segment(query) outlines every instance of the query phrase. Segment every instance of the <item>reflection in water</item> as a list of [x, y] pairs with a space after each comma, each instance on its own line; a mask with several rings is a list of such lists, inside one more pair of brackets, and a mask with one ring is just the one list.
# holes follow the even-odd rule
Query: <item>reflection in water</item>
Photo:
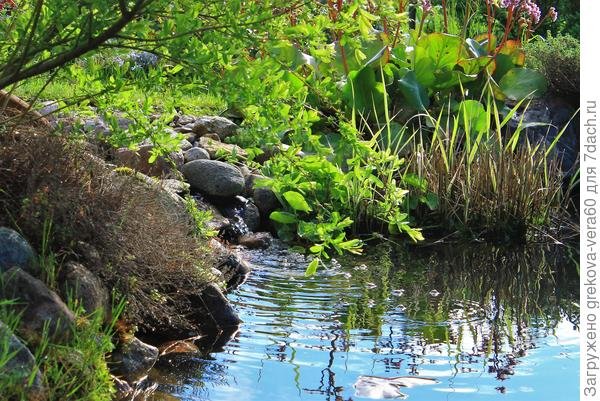
[[437, 384], [402, 390], [410, 399], [443, 400], [475, 400], [501, 396], [502, 400], [573, 399], [578, 390], [578, 278], [574, 260], [566, 247], [539, 246], [510, 250], [484, 245], [471, 245], [463, 249], [453, 246], [412, 249], [379, 247], [378, 253], [359, 259], [341, 260], [311, 279], [303, 276], [306, 263], [301, 256], [275, 249], [247, 253], [255, 269], [248, 282], [230, 297], [245, 324], [221, 353], [212, 350], [209, 357], [198, 355], [175, 355], [160, 363], [152, 376], [162, 390], [153, 399], [166, 400], [169, 395], [181, 400], [361, 400], [366, 396], [353, 385], [363, 376], [390, 378], [403, 376], [436, 378]]

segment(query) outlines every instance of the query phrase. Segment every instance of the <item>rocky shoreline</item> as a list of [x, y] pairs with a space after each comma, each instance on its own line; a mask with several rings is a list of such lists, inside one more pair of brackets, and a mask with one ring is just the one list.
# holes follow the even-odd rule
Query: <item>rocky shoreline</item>
[[[216, 159], [233, 154], [244, 156], [243, 149], [220, 141], [238, 132], [239, 127], [230, 120], [216, 116], [178, 116], [172, 123], [173, 135], [185, 135], [178, 152], [157, 159], [155, 163], [147, 162], [154, 145], [142, 142], [136, 151], [125, 148], [110, 150], [103, 161], [88, 154], [90, 158], [116, 174], [159, 194], [162, 206], [179, 215], [186, 214], [186, 196], [194, 201], [197, 209], [213, 213], [207, 227], [218, 233], [217, 237], [206, 241], [206, 250], [210, 255], [212, 280], [200, 291], [187, 297], [188, 307], [180, 312], [197, 329], [184, 331], [181, 327], [165, 321], [163, 327], [153, 327], [151, 323], [129, 336], [119, 336], [116, 347], [107, 360], [118, 393], [116, 399], [138, 399], [152, 390], [145, 377], [159, 359], [174, 353], [188, 352], [210, 344], [210, 349], [221, 347], [234, 335], [241, 321], [224, 296], [243, 282], [251, 268], [228, 244], [236, 244], [251, 248], [267, 248], [272, 241], [268, 216], [280, 204], [273, 192], [265, 188], [254, 188], [254, 181], [262, 177], [245, 166], [232, 164]], [[106, 323], [110, 322], [115, 300], [109, 289], [113, 289], [114, 282], [107, 279], [97, 266], [102, 266], [103, 250], [95, 248], [92, 244], [80, 240], [74, 247], [74, 255], [61, 262], [56, 280], [58, 288], [51, 288], [42, 280], [43, 272], [39, 265], [40, 256], [20, 233], [9, 227], [0, 227], [0, 234], [0, 299], [15, 299], [14, 311], [21, 314], [22, 320], [15, 333], [0, 320], [0, 334], [10, 340], [10, 351], [18, 355], [7, 368], [17, 372], [24, 381], [33, 374], [36, 379], [28, 387], [28, 398], [32, 400], [46, 400], [44, 387], [29, 344], [35, 345], [44, 329], [49, 329], [51, 341], [60, 343], [68, 339], [76, 317], [66, 303], [74, 300], [87, 314], [97, 311], [103, 315]], [[109, 134], [106, 125], [100, 118], [80, 122], [89, 135], [87, 149], [105, 145], [97, 139]], [[47, 115], [50, 124], [63, 130], [70, 130], [61, 119]], [[88, 261], [95, 267], [87, 268]]]

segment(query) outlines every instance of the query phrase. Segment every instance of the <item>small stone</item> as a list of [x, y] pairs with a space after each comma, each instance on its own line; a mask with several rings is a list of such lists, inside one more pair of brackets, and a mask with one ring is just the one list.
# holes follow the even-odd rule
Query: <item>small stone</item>
[[128, 382], [133, 383], [145, 378], [156, 362], [159, 353], [158, 348], [145, 343], [134, 337], [131, 341], [125, 344], [120, 344], [119, 348], [112, 354], [111, 359], [114, 364], [114, 371], [125, 378]]
[[263, 187], [259, 187], [253, 189], [253, 197], [254, 203], [257, 207], [261, 215], [268, 219], [270, 214], [281, 206], [279, 201], [275, 194], [270, 188]]
[[22, 237], [18, 232], [6, 227], [0, 227], [0, 273], [9, 269], [12, 267], [18, 267], [29, 272], [34, 272], [36, 269], [35, 258], [36, 260], [35, 254], [32, 248], [25, 238]]
[[111, 310], [110, 297], [109, 292], [100, 279], [81, 264], [70, 261], [65, 264], [61, 272], [61, 288], [63, 296], [66, 300], [67, 295], [71, 294], [79, 303], [83, 308], [85, 312], [89, 314], [99, 310], [102, 315], [105, 319], [109, 318]]
[[207, 150], [212, 160], [220, 158], [223, 154], [230, 155], [235, 155], [243, 158], [247, 158], [247, 152], [243, 149], [236, 145], [223, 143], [210, 138], [206, 136], [204, 136], [198, 139], [198, 146]]
[[[47, 396], [42, 379], [42, 374], [36, 366], [36, 362], [34, 357], [28, 348], [15, 336], [7, 325], [0, 321], [0, 342], [5, 348], [6, 355], [12, 355], [0, 368], [0, 376], [5, 377], [10, 376], [21, 383], [24, 387], [29, 386], [26, 390], [26, 399], [29, 401], [39, 401], [46, 400]], [[34, 372], [33, 382], [28, 386], [28, 380]]]
[[121, 148], [116, 151], [116, 160], [118, 165], [128, 167], [147, 175], [152, 176], [163, 176], [171, 174], [174, 171], [172, 165], [178, 166], [183, 164], [183, 154], [178, 152], [173, 153], [168, 157], [173, 161], [171, 163], [163, 157], [157, 158], [153, 163], [149, 163], [149, 159], [154, 146], [150, 144], [146, 144], [139, 147], [138, 151], [134, 151], [127, 148]]
[[224, 277], [227, 279], [226, 290], [231, 291], [237, 288], [244, 283], [251, 269], [248, 263], [237, 255], [232, 252], [228, 257], [223, 260], [216, 268], [222, 272]]
[[270, 247], [272, 243], [273, 239], [270, 233], [266, 232], [258, 232], [256, 233], [251, 233], [241, 236], [238, 240], [238, 244], [246, 247], [250, 249], [265, 249]]
[[184, 152], [184, 156], [185, 162], [190, 162], [196, 160], [209, 160], [210, 158], [209, 152], [205, 150], [205, 149], [197, 147], [193, 147], [188, 150]]
[[193, 124], [195, 122], [196, 118], [196, 117], [189, 115], [176, 115], [173, 121], [175, 126], [185, 126], [189, 124]]
[[116, 392], [114, 399], [118, 401], [122, 401], [131, 400], [134, 393], [134, 389], [124, 380], [120, 379], [113, 375], [110, 376], [113, 382]]
[[191, 142], [186, 139], [184, 139], [180, 142], [179, 146], [180, 150], [184, 152], [192, 148], [193, 146]]
[[236, 134], [239, 127], [233, 122], [226, 118], [218, 116], [205, 116], [197, 119], [194, 123], [194, 131], [200, 136], [208, 134], [216, 134], [222, 140], [228, 137]]

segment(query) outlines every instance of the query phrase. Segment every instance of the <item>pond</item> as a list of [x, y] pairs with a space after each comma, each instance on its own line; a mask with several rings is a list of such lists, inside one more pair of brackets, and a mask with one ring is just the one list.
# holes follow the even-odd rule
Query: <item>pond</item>
[[373, 255], [336, 261], [312, 278], [303, 277], [306, 262], [302, 257], [277, 247], [264, 251], [244, 251], [254, 270], [247, 282], [229, 296], [244, 323], [227, 344], [204, 354], [177, 354], [157, 366], [150, 376], [159, 386], [152, 400], [245, 400], [358, 400], [391, 398], [429, 401], [468, 400], [574, 400], [578, 398], [579, 380], [578, 290], [577, 255], [562, 245], [536, 245], [514, 250], [472, 243], [465, 247], [450, 245], [413, 249], [397, 246], [379, 245]]

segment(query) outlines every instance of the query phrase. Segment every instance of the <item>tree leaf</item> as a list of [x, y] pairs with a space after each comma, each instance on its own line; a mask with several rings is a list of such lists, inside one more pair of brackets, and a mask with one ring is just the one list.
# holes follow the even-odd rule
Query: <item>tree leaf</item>
[[306, 269], [305, 274], [306, 277], [310, 277], [314, 275], [316, 273], [319, 262], [319, 258], [314, 258], [308, 265]]
[[288, 191], [283, 194], [283, 196], [288, 203], [294, 210], [308, 212], [312, 210], [306, 201], [303, 195], [298, 192], [294, 191]]
[[286, 212], [279, 211], [275, 211], [270, 214], [270, 219], [276, 222], [284, 224], [292, 224], [298, 222], [297, 218], [294, 214]]

